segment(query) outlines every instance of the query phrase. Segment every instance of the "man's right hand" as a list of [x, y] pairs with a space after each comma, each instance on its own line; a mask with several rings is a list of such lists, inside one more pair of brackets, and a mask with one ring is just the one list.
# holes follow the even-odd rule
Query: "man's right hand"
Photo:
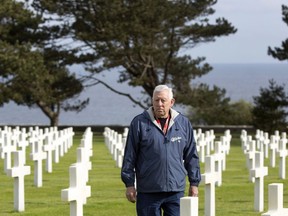
[[126, 190], [126, 197], [128, 200], [129, 201], [133, 203], [137, 202], [136, 201], [136, 190], [134, 186], [130, 186], [132, 187], [127, 187]]

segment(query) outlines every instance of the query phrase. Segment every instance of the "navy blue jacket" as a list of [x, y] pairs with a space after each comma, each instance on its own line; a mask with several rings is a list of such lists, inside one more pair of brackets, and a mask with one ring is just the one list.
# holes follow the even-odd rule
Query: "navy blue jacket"
[[[190, 185], [198, 186], [201, 178], [199, 163], [199, 159], [194, 138], [192, 126], [188, 118], [172, 109], [170, 111], [171, 117], [167, 133], [165, 135], [153, 116], [152, 107], [134, 118], [131, 123], [129, 129], [121, 173], [121, 177], [126, 187], [133, 186], [137, 187], [137, 191], [145, 193], [162, 192], [170, 192], [185, 191], [186, 178], [187, 174]], [[136, 186], [135, 183], [135, 173], [136, 175]]]

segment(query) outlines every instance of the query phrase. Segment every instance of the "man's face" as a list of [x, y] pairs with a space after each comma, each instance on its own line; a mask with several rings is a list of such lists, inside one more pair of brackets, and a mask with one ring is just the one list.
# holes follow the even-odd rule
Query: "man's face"
[[153, 96], [153, 103], [154, 113], [157, 118], [167, 118], [169, 114], [169, 109], [173, 106], [174, 102], [174, 99], [169, 98], [169, 94], [168, 91], [162, 91], [160, 92], [155, 92]]

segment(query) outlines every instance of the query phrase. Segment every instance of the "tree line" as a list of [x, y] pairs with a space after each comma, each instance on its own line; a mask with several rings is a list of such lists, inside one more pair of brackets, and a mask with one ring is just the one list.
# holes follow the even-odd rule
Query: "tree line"
[[[210, 87], [206, 83], [196, 84], [192, 81], [210, 72], [212, 68], [203, 56], [181, 55], [181, 51], [185, 49], [192, 49], [202, 43], [214, 42], [217, 38], [234, 34], [238, 31], [227, 19], [220, 17], [212, 20], [212, 15], [216, 12], [213, 8], [217, 0], [174, 1], [162, 0], [88, 0], [84, 1], [74, 0], [31, 0], [27, 1], [13, 0], [3, 0], [0, 9], [0, 106], [12, 100], [19, 105], [40, 108], [49, 119], [51, 125], [58, 125], [60, 111], [74, 111], [79, 112], [89, 104], [89, 98], [82, 100], [78, 99], [79, 94], [86, 88], [92, 85], [101, 84], [120, 95], [125, 96], [144, 109], [151, 105], [151, 98], [154, 87], [160, 84], [168, 84], [174, 89], [174, 93], [177, 103], [189, 107], [189, 115], [194, 124], [228, 124], [233, 125], [246, 124], [261, 125], [260, 121], [265, 117], [265, 105], [270, 105], [271, 101], [266, 104], [260, 99], [266, 90], [272, 94], [275, 89], [283, 93], [277, 97], [283, 101], [271, 107], [271, 111], [282, 110], [277, 116], [286, 128], [286, 115], [285, 108], [288, 100], [283, 86], [278, 86], [275, 82], [271, 81], [269, 89], [260, 89], [260, 96], [255, 98], [255, 106], [243, 100], [231, 104], [230, 98], [226, 96], [226, 91], [216, 86]], [[124, 85], [139, 86], [143, 89], [144, 97], [140, 99], [119, 91], [101, 80], [98, 75], [108, 73], [111, 69], [119, 71], [118, 82]], [[280, 60], [287, 60], [287, 45], [283, 43], [281, 48], [268, 48], [268, 54]], [[76, 73], [70, 69], [76, 65], [80, 65], [85, 68], [85, 73]], [[283, 20], [287, 24], [287, 8], [283, 5]]]

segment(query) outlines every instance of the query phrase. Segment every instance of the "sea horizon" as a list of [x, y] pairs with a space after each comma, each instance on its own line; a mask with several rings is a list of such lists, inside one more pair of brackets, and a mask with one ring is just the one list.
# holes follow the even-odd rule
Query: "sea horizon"
[[[253, 103], [253, 97], [259, 95], [260, 87], [269, 87], [269, 80], [274, 79], [279, 86], [288, 82], [288, 64], [280, 63], [227, 63], [223, 64], [219, 63], [210, 64], [214, 69], [206, 75], [192, 81], [192, 83], [207, 83], [211, 88], [215, 85], [226, 90], [226, 96], [230, 98], [232, 102], [243, 100]], [[99, 125], [103, 126], [108, 125], [114, 125], [125, 126], [129, 125], [134, 116], [143, 112], [143, 109], [135, 105], [127, 98], [119, 95], [109, 90], [102, 85], [97, 85], [84, 90], [79, 97], [83, 99], [90, 97], [90, 102], [84, 110], [78, 113], [61, 111], [59, 121], [59, 126], [64, 125]], [[0, 107], [0, 125], [50, 125], [49, 119], [37, 108], [30, 109], [24, 106], [19, 106], [12, 102]], [[117, 72], [109, 72], [104, 76], [100, 77], [119, 90], [130, 94], [134, 97], [141, 97], [141, 93], [142, 88], [138, 87], [135, 88], [117, 83], [116, 78], [118, 79]], [[186, 111], [179, 105], [174, 108], [185, 114]]]

